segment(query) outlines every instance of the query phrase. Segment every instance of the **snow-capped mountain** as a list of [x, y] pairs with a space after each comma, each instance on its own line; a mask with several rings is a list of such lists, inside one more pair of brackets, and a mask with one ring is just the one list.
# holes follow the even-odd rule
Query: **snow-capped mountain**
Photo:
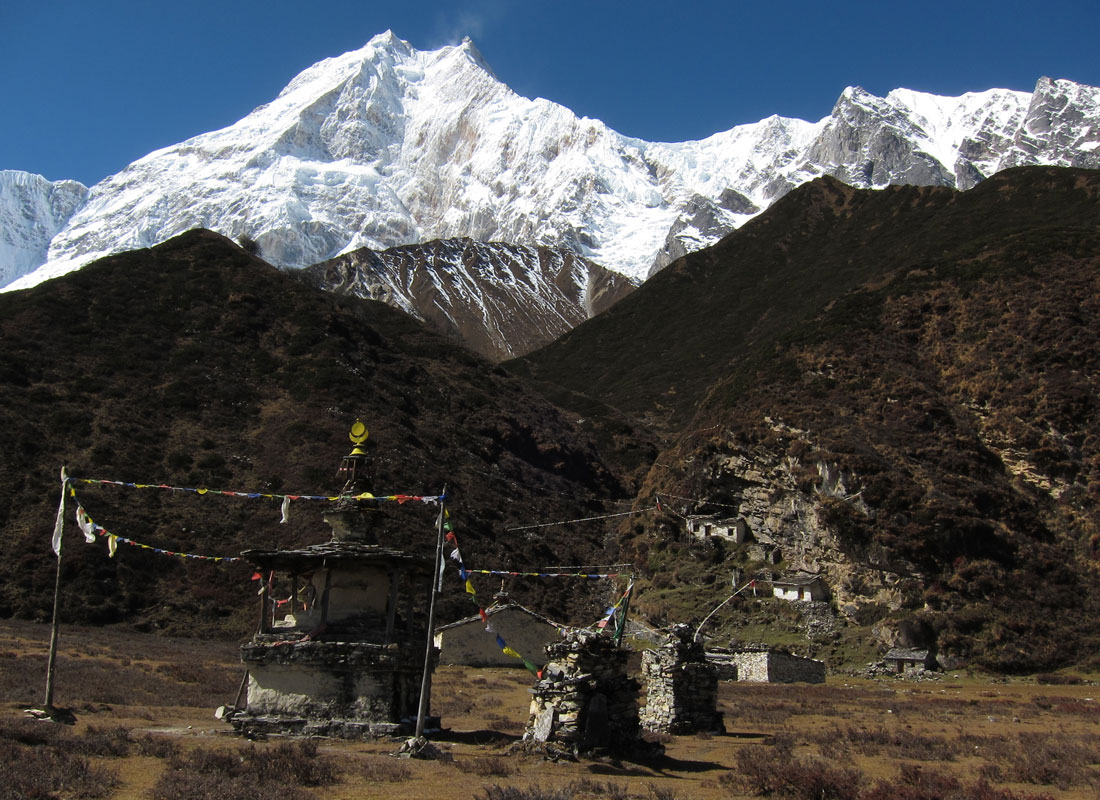
[[326, 290], [386, 302], [456, 338], [494, 361], [525, 354], [559, 337], [583, 321], [605, 309], [635, 288], [625, 277], [609, 271], [563, 248], [534, 247], [451, 238], [375, 251], [366, 247], [305, 269], [305, 277]]
[[596, 119], [579, 118], [561, 105], [517, 95], [497, 79], [471, 42], [424, 52], [386, 32], [356, 51], [317, 63], [297, 76], [278, 97], [233, 125], [149, 154], [93, 187], [84, 205], [52, 241], [45, 265], [8, 288], [28, 286], [113, 252], [148, 246], [196, 226], [257, 240], [266, 259], [285, 267], [302, 267], [363, 247], [377, 249], [452, 237], [563, 247], [639, 282], [680, 254], [710, 244], [801, 183], [826, 173], [861, 187], [903, 183], [942, 184], [966, 188], [1003, 167], [1034, 163], [1100, 167], [1100, 89], [1066, 81], [1040, 80], [1032, 94], [995, 89], [951, 99], [900, 89], [880, 99], [856, 87], [845, 90], [829, 117], [815, 122], [773, 117], [688, 143], [650, 143], [618, 134]]
[[51, 182], [38, 175], [14, 170], [0, 170], [0, 287], [37, 268], [45, 261], [50, 242], [73, 214], [85, 201], [89, 190], [83, 184], [70, 180]]

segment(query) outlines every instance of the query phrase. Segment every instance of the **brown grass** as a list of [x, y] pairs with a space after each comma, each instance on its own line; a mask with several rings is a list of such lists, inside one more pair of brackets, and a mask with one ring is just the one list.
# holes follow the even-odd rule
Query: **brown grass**
[[[781, 800], [1084, 800], [1100, 793], [1100, 757], [1094, 744], [1100, 728], [1096, 687], [1087, 683], [1060, 685], [1055, 692], [1033, 681], [985, 683], [969, 680], [919, 683], [838, 680], [822, 686], [721, 683], [720, 702], [728, 732], [712, 736], [650, 736], [664, 746], [666, 755], [646, 760], [586, 760], [553, 763], [509, 751], [527, 722], [531, 679], [526, 670], [441, 668], [434, 679], [432, 711], [442, 713], [446, 731], [432, 737], [451, 760], [422, 761], [393, 758], [399, 741], [279, 740], [245, 743], [212, 717], [214, 708], [233, 696], [239, 676], [235, 642], [190, 643], [90, 629], [64, 630], [57, 689], [79, 719], [73, 727], [32, 720], [21, 713], [33, 696], [10, 693], [13, 686], [39, 687], [45, 676], [29, 668], [45, 646], [44, 628], [3, 621], [0, 625], [0, 737], [0, 798], [104, 798], [108, 800], [348, 800], [384, 796], [389, 800], [480, 798], [484, 800], [545, 800], [601, 798], [628, 800], [709, 800], [766, 797]], [[156, 682], [161, 694], [151, 704], [124, 682], [135, 674]], [[106, 684], [75, 679], [120, 674], [119, 702], [105, 702]]]

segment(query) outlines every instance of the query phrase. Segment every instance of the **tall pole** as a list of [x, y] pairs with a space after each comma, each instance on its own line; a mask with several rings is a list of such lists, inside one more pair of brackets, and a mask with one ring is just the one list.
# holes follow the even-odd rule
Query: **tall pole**
[[55, 525], [52, 545], [57, 557], [50, 643], [49, 648], [44, 706], [46, 711], [53, 712], [54, 679], [59, 629], [59, 614], [62, 559], [62, 538], [68, 478], [65, 468], [61, 468], [61, 498]]
[[416, 727], [414, 737], [419, 740], [423, 735], [431, 684], [431, 665], [434, 646], [434, 624], [436, 600], [439, 593], [439, 586], [441, 577], [444, 529], [446, 486], [440, 498], [440, 508], [437, 523], [437, 538], [434, 569], [430, 597], [427, 638]]
[[59, 613], [62, 563], [61, 554], [58, 553], [57, 558], [52, 621], [44, 705], [46, 711], [53, 711], [54, 679], [59, 629]]

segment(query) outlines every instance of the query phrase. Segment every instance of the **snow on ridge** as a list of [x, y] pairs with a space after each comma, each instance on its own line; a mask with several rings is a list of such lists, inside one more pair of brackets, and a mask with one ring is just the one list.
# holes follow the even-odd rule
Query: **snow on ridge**
[[[968, 186], [1011, 163], [1076, 163], [1064, 143], [1049, 146], [1019, 137], [1026, 118], [1032, 140], [1054, 125], [1067, 142], [1066, 120], [1057, 116], [1053, 101], [1035, 110], [1032, 94], [996, 89], [950, 98], [899, 88], [881, 99], [858, 87], [845, 88], [830, 115], [816, 122], [774, 116], [693, 141], [655, 144], [626, 136], [547, 100], [524, 98], [499, 81], [470, 40], [431, 51], [419, 51], [387, 30], [356, 50], [318, 62], [297, 74], [275, 98], [232, 125], [151, 153], [93, 187], [82, 210], [52, 239], [42, 278], [116, 251], [152, 245], [191, 227], [209, 227], [235, 239], [245, 235], [259, 242], [265, 258], [283, 267], [301, 267], [367, 246], [374, 249], [454, 237], [563, 246], [637, 282], [677, 256], [716, 241], [802, 182], [827, 173], [863, 188], [910, 182]], [[1042, 79], [1036, 89], [1084, 104], [1095, 119], [1094, 88]], [[1085, 155], [1096, 147], [1087, 129], [1073, 140]]]

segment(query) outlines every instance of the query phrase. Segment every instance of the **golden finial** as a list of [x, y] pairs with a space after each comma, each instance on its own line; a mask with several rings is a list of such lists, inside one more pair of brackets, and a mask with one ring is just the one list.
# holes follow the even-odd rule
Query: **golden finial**
[[367, 440], [369, 433], [365, 425], [358, 418], [353, 425], [349, 433], [349, 439], [355, 446], [352, 451], [352, 455], [365, 455], [364, 451], [361, 449], [361, 445]]

